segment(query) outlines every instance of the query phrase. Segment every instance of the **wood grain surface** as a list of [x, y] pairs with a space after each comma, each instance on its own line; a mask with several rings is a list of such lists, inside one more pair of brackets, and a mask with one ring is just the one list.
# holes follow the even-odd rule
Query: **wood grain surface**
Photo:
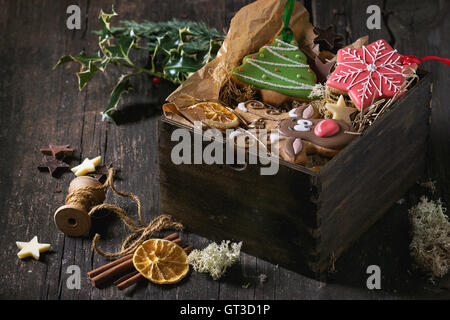
[[[212, 281], [208, 275], [193, 272], [178, 285], [163, 287], [144, 282], [122, 293], [112, 286], [101, 290], [91, 287], [85, 273], [105, 263], [105, 259], [95, 254], [91, 248], [92, 233], [82, 238], [70, 238], [57, 231], [53, 221], [53, 212], [62, 204], [73, 175], [69, 172], [56, 179], [36, 168], [42, 159], [39, 149], [50, 144], [71, 144], [76, 150], [73, 166], [86, 157], [102, 156], [104, 160], [120, 170], [116, 188], [139, 195], [143, 202], [145, 220], [159, 215], [158, 121], [160, 104], [173, 88], [167, 85], [154, 86], [148, 77], [134, 82], [135, 91], [125, 98], [120, 108], [123, 119], [118, 126], [102, 122], [100, 112], [107, 103], [109, 93], [120, 71], [111, 70], [93, 80], [82, 92], [78, 92], [76, 76], [77, 66], [69, 64], [52, 72], [52, 68], [60, 56], [81, 51], [96, 52], [96, 36], [90, 32], [99, 28], [97, 18], [100, 8], [109, 11], [112, 4], [122, 19], [165, 21], [173, 17], [201, 21], [220, 29], [226, 28], [235, 12], [251, 0], [169, 0], [165, 1], [59, 0], [0, 0], [0, 109], [0, 198], [1, 258], [0, 299], [340, 299], [450, 298], [450, 278], [445, 278], [433, 284], [414, 270], [408, 253], [409, 237], [407, 210], [418, 201], [419, 196], [430, 191], [418, 186], [404, 195], [402, 204], [395, 204], [386, 215], [359, 239], [357, 243], [337, 261], [330, 282], [324, 283], [295, 273], [246, 254], [242, 254], [241, 262], [233, 266], [220, 281]], [[449, 56], [449, 25], [447, 1], [319, 1], [305, 1], [306, 6], [312, 13], [313, 23], [322, 28], [333, 22], [340, 32], [344, 32], [348, 41], [368, 33], [372, 38], [387, 37], [403, 54]], [[432, 136], [429, 160], [432, 178], [439, 182], [439, 188], [432, 198], [442, 197], [448, 201], [450, 174], [448, 87], [449, 73], [442, 65], [431, 62], [423, 65], [434, 77]], [[100, 247], [107, 251], [116, 251], [127, 234], [125, 227], [113, 215], [93, 220], [93, 230], [101, 234]], [[15, 241], [29, 241], [36, 234], [41, 242], [52, 244], [50, 252], [44, 253], [39, 261], [18, 259]], [[385, 20], [380, 31], [368, 31], [365, 26], [367, 4], [377, 4], [382, 6]], [[373, 264], [379, 265], [382, 272], [382, 290], [371, 291], [366, 288], [367, 267]], [[66, 28], [67, 6], [78, 4], [82, 12], [82, 29], [73, 31]], [[68, 278], [67, 267], [78, 265], [82, 271], [81, 289], [69, 289], [66, 284]], [[132, 202], [113, 196], [109, 191], [106, 201], [120, 206], [135, 216], [136, 209]], [[198, 248], [204, 248], [211, 241], [189, 233], [187, 227], [181, 238]], [[259, 281], [265, 274], [267, 281]]]

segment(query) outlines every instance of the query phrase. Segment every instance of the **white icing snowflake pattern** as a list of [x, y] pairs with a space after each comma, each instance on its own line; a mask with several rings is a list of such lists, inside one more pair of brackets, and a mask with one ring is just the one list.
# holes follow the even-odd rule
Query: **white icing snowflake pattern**
[[384, 40], [379, 40], [369, 45], [358, 49], [347, 48], [339, 50], [337, 60], [337, 66], [335, 70], [328, 80], [326, 85], [343, 91], [347, 91], [354, 102], [359, 109], [363, 109], [367, 107], [379, 98], [386, 97], [392, 97], [401, 90], [405, 80], [405, 76], [403, 72], [404, 67], [402, 59], [403, 56], [399, 54]]

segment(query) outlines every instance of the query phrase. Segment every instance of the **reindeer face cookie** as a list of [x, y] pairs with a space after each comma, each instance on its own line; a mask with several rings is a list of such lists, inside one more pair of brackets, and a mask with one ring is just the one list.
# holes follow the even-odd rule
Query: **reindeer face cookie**
[[295, 108], [288, 114], [292, 117], [283, 120], [279, 123], [278, 128], [282, 142], [280, 142], [280, 154], [283, 159], [305, 166], [308, 154], [317, 154], [328, 157], [334, 156], [343, 148], [353, 140], [354, 136], [344, 132], [353, 130], [351, 126], [343, 121], [339, 120], [325, 119], [313, 119], [314, 111], [312, 106]]

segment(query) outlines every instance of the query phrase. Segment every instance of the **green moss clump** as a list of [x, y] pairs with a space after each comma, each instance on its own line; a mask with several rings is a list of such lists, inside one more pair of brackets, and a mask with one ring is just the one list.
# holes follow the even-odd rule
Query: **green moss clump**
[[445, 214], [446, 208], [443, 207], [440, 200], [435, 201], [422, 197], [420, 202], [414, 207], [409, 210], [409, 214], [412, 227], [412, 241], [410, 245], [410, 252], [416, 263], [419, 268], [432, 278], [437, 277], [442, 277], [450, 270], [450, 222]]

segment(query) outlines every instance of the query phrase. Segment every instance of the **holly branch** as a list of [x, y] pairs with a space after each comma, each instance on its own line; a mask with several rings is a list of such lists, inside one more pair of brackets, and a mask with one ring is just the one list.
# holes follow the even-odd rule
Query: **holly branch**
[[[113, 27], [111, 23], [112, 18], [118, 15], [113, 8], [111, 13], [100, 12], [99, 17], [101, 29], [93, 32], [98, 36], [98, 52], [93, 55], [88, 55], [83, 51], [76, 55], [65, 55], [59, 59], [54, 68], [66, 63], [75, 62], [80, 64], [81, 70], [76, 73], [80, 92], [99, 71], [103, 74], [109, 65], [122, 66], [132, 70], [128, 73], [120, 76], [115, 86], [111, 92], [109, 102], [102, 114], [102, 119], [113, 122], [111, 115], [118, 105], [123, 94], [132, 89], [130, 78], [135, 76], [146, 75], [153, 77], [153, 83], [158, 84], [162, 79], [178, 85], [183, 83], [187, 78], [216, 57], [218, 51], [223, 42], [225, 34], [198, 22], [173, 20], [165, 22], [157, 22], [145, 21], [140, 23], [133, 21], [123, 20], [119, 22], [119, 26]], [[139, 65], [133, 62], [131, 58], [133, 51], [143, 51], [148, 52], [148, 57], [145, 65]]]

